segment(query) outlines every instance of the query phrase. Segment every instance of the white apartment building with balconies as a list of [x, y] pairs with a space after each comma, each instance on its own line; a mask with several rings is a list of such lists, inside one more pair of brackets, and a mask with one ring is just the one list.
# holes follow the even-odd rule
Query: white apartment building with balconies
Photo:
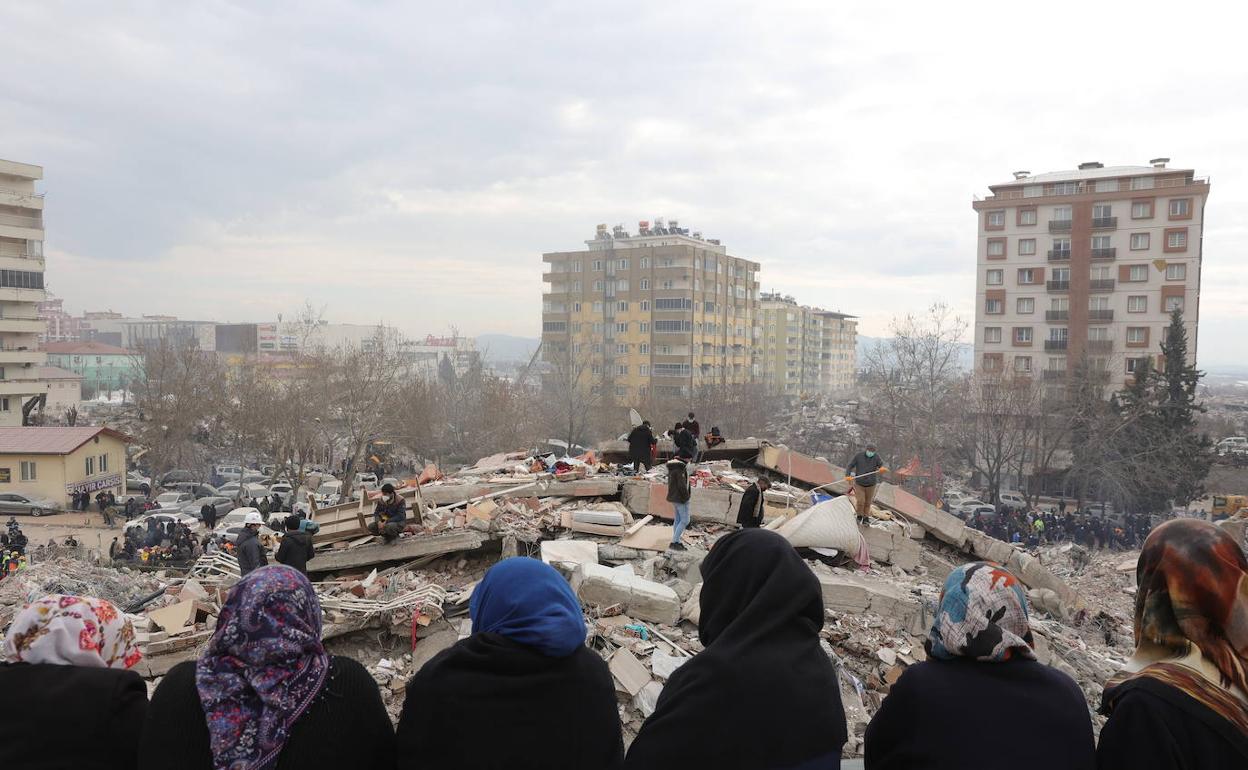
[[0, 426], [18, 426], [23, 425], [24, 407], [32, 414], [41, 410], [40, 396], [46, 398], [49, 384], [38, 376], [46, 358], [39, 345], [40, 334], [46, 330], [46, 323], [39, 318], [37, 305], [45, 300], [43, 243], [44, 239], [43, 194], [36, 191], [35, 183], [43, 177], [42, 167], [0, 159]]

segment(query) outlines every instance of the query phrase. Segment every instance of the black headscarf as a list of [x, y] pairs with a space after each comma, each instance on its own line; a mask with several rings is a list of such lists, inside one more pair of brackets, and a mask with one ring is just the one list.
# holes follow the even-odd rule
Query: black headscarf
[[820, 585], [812, 572], [785, 539], [767, 530], [747, 529], [729, 535], [717, 542], [701, 567], [703, 578], [699, 635], [705, 649], [673, 674], [659, 699], [655, 713], [646, 721], [626, 757], [627, 768], [700, 767], [758, 769], [786, 768], [822, 757], [838, 757], [848, 735], [835, 670], [819, 643], [824, 614]]

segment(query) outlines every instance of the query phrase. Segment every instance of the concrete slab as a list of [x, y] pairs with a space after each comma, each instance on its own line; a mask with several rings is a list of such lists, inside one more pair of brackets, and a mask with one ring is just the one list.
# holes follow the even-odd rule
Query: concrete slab
[[822, 589], [825, 607], [835, 611], [855, 613], [869, 612], [893, 619], [911, 634], [920, 635], [926, 632], [927, 616], [921, 603], [908, 593], [882, 580], [872, 580], [844, 573], [816, 573]]
[[584, 604], [604, 607], [619, 604], [629, 616], [639, 619], [673, 626], [680, 618], [681, 603], [675, 591], [668, 586], [634, 575], [630, 572], [614, 569], [597, 564], [582, 564], [577, 566], [573, 573], [571, 584], [578, 597]]
[[401, 539], [392, 544], [365, 545], [358, 548], [325, 552], [317, 555], [308, 565], [310, 572], [319, 573], [370, 566], [390, 562], [408, 561], [424, 556], [474, 550], [482, 545], [482, 534], [471, 530], [461, 530], [434, 535], [420, 535]]

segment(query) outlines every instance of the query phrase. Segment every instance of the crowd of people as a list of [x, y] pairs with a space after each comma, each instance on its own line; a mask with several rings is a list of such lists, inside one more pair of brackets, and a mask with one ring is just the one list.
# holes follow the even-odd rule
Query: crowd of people
[[1126, 514], [1119, 520], [1093, 514], [1089, 511], [1070, 512], [1056, 511], [1015, 511], [1003, 510], [990, 517], [979, 514], [972, 517], [967, 524], [1000, 540], [1033, 548], [1051, 543], [1072, 542], [1089, 549], [1105, 549], [1122, 550], [1140, 548], [1152, 527], [1151, 517], [1144, 514]]
[[[611, 672], [590, 646], [581, 605], [562, 575], [539, 560], [516, 556], [491, 567], [470, 598], [472, 633], [426, 663], [411, 679], [397, 730], [392, 728], [375, 682], [359, 661], [329, 654], [321, 642], [322, 613], [313, 586], [299, 570], [282, 565], [257, 567], [232, 587], [207, 647], [197, 659], [174, 666], [151, 695], [132, 668], [141, 658], [130, 622], [107, 601], [51, 594], [19, 612], [3, 641], [0, 688], [23, 697], [0, 699], [0, 744], [13, 746], [66, 721], [75, 725], [30, 753], [23, 767], [218, 770], [229, 768], [568, 768], [838, 768], [847, 733], [836, 666], [820, 641], [825, 611], [818, 579], [786, 540], [769, 531], [748, 527], [720, 538], [702, 564], [700, 651], [671, 675], [653, 711], [625, 752]], [[1097, 746], [1084, 694], [1069, 676], [1036, 660], [1024, 586], [996, 563], [976, 562], [957, 567], [946, 579], [926, 644], [927, 660], [905, 669], [864, 733], [868, 770], [983, 767], [1000, 760], [1015, 770], [1248, 767], [1248, 559], [1230, 536], [1208, 522], [1184, 519], [1165, 523], [1150, 534], [1141, 552], [1134, 619], [1136, 650], [1125, 669], [1107, 682], [1099, 709], [1109, 717]]]

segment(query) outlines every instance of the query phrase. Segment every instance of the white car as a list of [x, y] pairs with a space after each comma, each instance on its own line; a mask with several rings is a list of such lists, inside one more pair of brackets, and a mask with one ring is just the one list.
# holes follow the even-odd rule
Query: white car
[[193, 532], [202, 525], [196, 517], [173, 511], [152, 513], [136, 518], [125, 525], [124, 530], [139, 529], [146, 532], [148, 521], [155, 521], [163, 528], [166, 523], [171, 522], [187, 525]]
[[314, 493], [314, 498], [317, 506], [329, 506], [336, 505], [341, 501], [342, 482], [337, 480], [324, 482]]
[[1027, 508], [1027, 504], [1025, 499], [1019, 492], [1013, 492], [1007, 491], [998, 493], [998, 501], [1010, 510], [1023, 510]]
[[957, 508], [958, 513], [964, 517], [968, 518], [980, 513], [995, 513], [994, 507], [982, 501], [973, 498], [963, 501]]
[[153, 501], [160, 510], [179, 510], [187, 504], [195, 500], [195, 496], [188, 492], [170, 491], [158, 495]]
[[[244, 521], [248, 513], [260, 513], [256, 508], [242, 507], [232, 511], [220, 520], [213, 531], [215, 535], [229, 542], [235, 542], [244, 525]], [[275, 534], [271, 528], [261, 525], [260, 534], [271, 536]]]

